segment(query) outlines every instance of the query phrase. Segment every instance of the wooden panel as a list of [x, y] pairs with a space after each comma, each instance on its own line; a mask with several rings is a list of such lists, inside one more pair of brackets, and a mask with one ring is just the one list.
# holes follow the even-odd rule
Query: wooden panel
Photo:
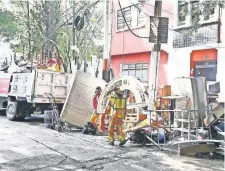
[[214, 152], [216, 149], [214, 144], [196, 144], [198, 145], [193, 145], [185, 147], [181, 149], [180, 150], [180, 154], [183, 155], [191, 155], [191, 154], [193, 155], [199, 153], [207, 153]]
[[171, 94], [171, 86], [169, 85], [165, 85], [163, 89], [163, 96], [170, 96]]
[[101, 86], [103, 90], [106, 83], [105, 81], [96, 78], [86, 73], [79, 71], [77, 71], [74, 82], [71, 89], [69, 96], [68, 96], [66, 104], [65, 104], [61, 115], [62, 121], [77, 127], [83, 127], [86, 122], [88, 122], [93, 111], [92, 101], [94, 94], [95, 89], [97, 86]]
[[128, 113], [125, 118], [124, 121], [125, 122], [133, 122], [134, 123], [139, 121], [139, 114], [135, 113]]
[[163, 95], [163, 88], [159, 88], [158, 91], [158, 97], [162, 97]]

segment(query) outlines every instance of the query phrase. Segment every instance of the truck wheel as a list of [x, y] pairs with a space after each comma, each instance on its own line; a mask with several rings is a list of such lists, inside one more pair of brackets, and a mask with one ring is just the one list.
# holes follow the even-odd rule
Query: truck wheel
[[7, 107], [6, 114], [6, 115], [8, 119], [9, 120], [14, 121], [16, 119], [17, 109], [17, 102], [10, 102]]

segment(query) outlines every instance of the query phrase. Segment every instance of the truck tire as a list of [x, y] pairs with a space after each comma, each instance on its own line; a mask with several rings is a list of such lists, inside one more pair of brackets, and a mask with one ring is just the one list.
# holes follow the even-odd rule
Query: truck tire
[[9, 103], [6, 110], [6, 115], [8, 120], [12, 121], [16, 120], [17, 110], [17, 102], [9, 102]]

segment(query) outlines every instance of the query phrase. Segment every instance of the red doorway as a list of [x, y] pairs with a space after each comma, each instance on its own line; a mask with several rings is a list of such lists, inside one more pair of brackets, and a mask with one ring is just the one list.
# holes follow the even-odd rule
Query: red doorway
[[200, 50], [192, 51], [190, 60], [190, 76], [194, 77], [195, 76], [203, 76], [207, 78], [207, 80], [211, 81], [215, 81], [217, 72], [217, 49], [203, 49], [205, 50]]

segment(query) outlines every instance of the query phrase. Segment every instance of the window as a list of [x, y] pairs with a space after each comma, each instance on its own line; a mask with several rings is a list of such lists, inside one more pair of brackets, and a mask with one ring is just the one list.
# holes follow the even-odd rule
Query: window
[[195, 75], [196, 77], [200, 76], [202, 77], [206, 77], [206, 80], [209, 81], [216, 81], [217, 69], [217, 61], [203, 61], [201, 62], [196, 62], [195, 65]]
[[200, 20], [200, 16], [199, 1], [198, 0], [194, 1], [191, 1], [191, 18], [192, 24], [196, 23]]
[[203, 14], [204, 20], [209, 20], [211, 16], [213, 16], [215, 13], [215, 6], [211, 4], [213, 3], [210, 1], [204, 1]]
[[[139, 4], [135, 4], [128, 7], [123, 8], [122, 11], [120, 10], [117, 11], [117, 30], [123, 30], [128, 29], [123, 17], [122, 12], [123, 12], [125, 19], [129, 27], [133, 28], [137, 27], [144, 26], [145, 19], [145, 15], [142, 10], [143, 8], [143, 4], [141, 3], [137, 3]], [[133, 17], [133, 22], [132, 20]]]
[[147, 82], [148, 80], [148, 64], [146, 63], [139, 63], [137, 64], [126, 64], [122, 66], [122, 75], [127, 75], [137, 77], [135, 78], [140, 79], [140, 81]]
[[128, 25], [131, 26], [131, 18], [132, 20], [131, 13], [131, 6], [124, 8], [123, 8], [121, 13], [121, 10], [119, 10], [117, 12], [117, 30], [126, 29], [127, 27], [126, 23], [125, 22], [123, 17], [122, 12], [123, 12], [125, 19]]
[[144, 20], [145, 22], [144, 17], [144, 13], [142, 11], [143, 4], [138, 4], [137, 7], [138, 7], [137, 10], [137, 26], [143, 26], [144, 24]]
[[188, 11], [188, 3], [185, 1], [178, 1], [178, 25], [182, 25], [185, 24], [186, 18]]

